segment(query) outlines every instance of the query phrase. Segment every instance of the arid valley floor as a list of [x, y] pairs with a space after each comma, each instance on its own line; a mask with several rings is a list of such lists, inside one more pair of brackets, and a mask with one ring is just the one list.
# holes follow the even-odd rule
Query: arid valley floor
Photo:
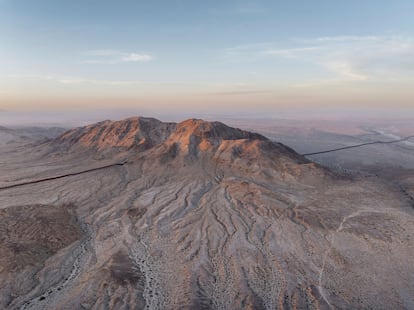
[[390, 122], [354, 123], [341, 127], [335, 122], [297, 122], [285, 120], [252, 121], [227, 119], [226, 124], [247, 130], [234, 129], [221, 123], [192, 119], [179, 123], [163, 122], [150, 118], [137, 117], [114, 122], [108, 121], [72, 129], [16, 129], [0, 128], [0, 309], [414, 309], [414, 139], [401, 143], [371, 146], [305, 157], [301, 154], [378, 140], [385, 141], [414, 134], [411, 122], [399, 122], [399, 127]]

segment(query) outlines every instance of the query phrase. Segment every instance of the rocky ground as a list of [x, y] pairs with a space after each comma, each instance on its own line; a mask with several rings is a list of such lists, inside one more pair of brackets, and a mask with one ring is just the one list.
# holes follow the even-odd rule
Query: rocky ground
[[[302, 157], [289, 148], [258, 135], [228, 127], [220, 123], [191, 120], [177, 124], [142, 118], [135, 118], [117, 122], [105, 122], [72, 130], [49, 142], [28, 146], [9, 145], [0, 148], [0, 188], [64, 174], [72, 174], [67, 177], [0, 190], [0, 309], [23, 309], [414, 309], [414, 264], [414, 206], [410, 196], [399, 188], [374, 176], [359, 177], [334, 173]], [[108, 167], [84, 173], [79, 172], [103, 166]]]

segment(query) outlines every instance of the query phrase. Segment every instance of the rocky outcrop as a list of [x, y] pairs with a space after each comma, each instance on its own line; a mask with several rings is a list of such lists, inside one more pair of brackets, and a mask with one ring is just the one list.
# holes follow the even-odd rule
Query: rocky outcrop
[[80, 127], [66, 132], [54, 140], [53, 144], [64, 146], [68, 148], [89, 148], [99, 150], [110, 148], [130, 148], [134, 147], [142, 149], [147, 149], [162, 142], [169, 136], [176, 126], [174, 123], [164, 123], [158, 120], [151, 118], [135, 117], [124, 120], [112, 122], [113, 121], [105, 121], [84, 127]]

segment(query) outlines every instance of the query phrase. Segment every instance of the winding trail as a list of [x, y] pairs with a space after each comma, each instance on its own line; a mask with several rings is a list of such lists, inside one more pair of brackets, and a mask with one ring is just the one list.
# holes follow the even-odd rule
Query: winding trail
[[10, 185], [6, 186], [0, 187], [0, 190], [3, 190], [15, 188], [27, 185], [41, 183], [49, 181], [55, 180], [72, 176], [80, 175], [91, 172], [105, 169], [117, 166], [123, 166], [127, 164], [128, 162], [129, 161], [125, 160], [124, 161], [99, 167], [89, 169], [76, 172], [59, 175], [46, 178], [43, 178], [24, 182]]
[[322, 151], [315, 152], [311, 153], [301, 154], [303, 156], [309, 156], [314, 155], [327, 153], [339, 151], [349, 149], [356, 148], [369, 145], [378, 144], [392, 144], [406, 141], [412, 138], [414, 138], [414, 135], [412, 135], [401, 139], [389, 141], [376, 141], [359, 144], [355, 145], [338, 148]]
[[344, 217], [338, 227], [335, 231], [331, 236], [331, 240], [329, 246], [324, 255], [323, 261], [322, 262], [322, 266], [320, 270], [318, 281], [318, 289], [321, 296], [330, 308], [331, 309], [335, 309], [329, 301], [325, 293], [325, 291], [322, 285], [323, 276], [327, 259], [330, 253], [335, 241], [335, 235], [341, 231], [342, 231], [344, 223], [351, 218], [352, 218], [357, 216], [363, 212], [368, 212], [370, 211], [360, 210], [355, 212]]

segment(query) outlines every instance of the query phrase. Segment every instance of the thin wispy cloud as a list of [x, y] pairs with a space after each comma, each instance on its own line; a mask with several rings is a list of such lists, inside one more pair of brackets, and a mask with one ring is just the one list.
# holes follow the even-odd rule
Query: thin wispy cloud
[[[343, 42], [358, 41], [362, 42], [371, 41], [379, 41], [383, 40], [384, 37], [380, 36], [353, 36], [349, 35], [347, 36], [331, 36], [319, 37], [315, 39], [310, 39], [309, 42]], [[306, 40], [300, 40], [298, 41], [302, 41], [306, 42]]]
[[306, 39], [293, 39], [284, 46], [269, 43], [251, 44], [224, 49], [224, 59], [231, 61], [245, 62], [252, 61], [271, 61], [271, 58], [296, 60], [313, 65], [319, 66], [321, 70], [335, 74], [334, 78], [352, 81], [379, 80], [387, 80], [412, 77], [414, 72], [414, 39], [410, 37], [390, 35], [370, 36], [329, 36]]
[[308, 47], [293, 48], [283, 49], [274, 49], [266, 50], [261, 53], [264, 55], [270, 55], [279, 56], [287, 58], [297, 58], [307, 53], [317, 51], [321, 49], [319, 46], [310, 46]]
[[256, 60], [264, 56], [261, 54], [268, 49], [271, 49], [273, 45], [268, 43], [256, 43], [252, 44], [247, 44], [241, 45], [225, 48], [222, 52], [221, 59], [227, 62], [244, 62], [249, 61]]
[[114, 64], [134, 62], [149, 62], [154, 60], [154, 56], [146, 53], [126, 52], [115, 50], [93, 50], [85, 52], [85, 56], [88, 58], [82, 62], [84, 63], [93, 64]]
[[363, 73], [356, 69], [354, 64], [353, 63], [344, 61], [344, 62], [335, 61], [331, 63], [327, 63], [323, 64], [326, 68], [335, 73], [341, 77], [347, 80], [356, 81], [363, 81], [369, 79], [368, 75]]
[[105, 85], [115, 85], [113, 86], [120, 85], [131, 85], [142, 84], [142, 81], [130, 80], [98, 80], [94, 79], [76, 78], [61, 78], [56, 80], [58, 82], [64, 84], [84, 84]]
[[45, 80], [63, 84], [82, 84], [105, 85], [111, 85], [115, 86], [120, 85], [132, 85], [141, 84], [144, 82], [137, 80], [104, 80], [96, 79], [81, 77], [72, 77], [49, 74], [42, 75], [40, 74], [12, 74], [7, 76], [8, 78], [17, 79], [41, 80]]
[[232, 96], [249, 95], [253, 95], [271, 93], [271, 91], [269, 90], [237, 90], [233, 91], [224, 91], [218, 92], [220, 91], [208, 93], [207, 95], [212, 96], [218, 96], [222, 95], [227, 96]]
[[7, 75], [8, 78], [15, 79], [31, 79], [48, 80], [52, 80], [56, 79], [56, 76], [47, 74], [25, 74], [27, 73], [22, 74], [18, 73], [20, 74], [11, 74]]
[[12, 80], [23, 80], [36, 81], [34, 80], [43, 81], [47, 81], [70, 85], [71, 84], [83, 84], [106, 85], [145, 85], [159, 85], [175, 87], [176, 86], [187, 86], [196, 87], [203, 86], [217, 88], [239, 88], [244, 89], [253, 85], [250, 83], [235, 82], [223, 83], [210, 82], [188, 81], [159, 81], [129, 80], [112, 80], [98, 79], [86, 77], [74, 76], [67, 76], [59, 74], [34, 74], [18, 73], [16, 74], [0, 75], [0, 79], [5, 78]]

